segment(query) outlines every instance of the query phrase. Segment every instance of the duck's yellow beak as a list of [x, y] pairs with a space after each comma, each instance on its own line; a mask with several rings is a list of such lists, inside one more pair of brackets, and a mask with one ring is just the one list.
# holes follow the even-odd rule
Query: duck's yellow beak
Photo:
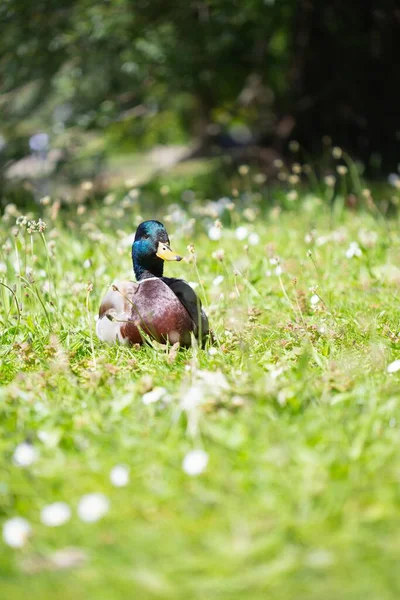
[[182, 257], [173, 252], [168, 246], [167, 244], [160, 242], [159, 242], [157, 251], [156, 256], [166, 261], [181, 261]]

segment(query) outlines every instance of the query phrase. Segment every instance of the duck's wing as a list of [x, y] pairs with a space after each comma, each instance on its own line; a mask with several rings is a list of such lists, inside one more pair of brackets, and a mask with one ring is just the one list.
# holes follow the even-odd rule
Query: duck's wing
[[209, 334], [209, 324], [207, 316], [202, 308], [202, 305], [200, 300], [194, 291], [187, 282], [181, 279], [174, 278], [162, 277], [161, 279], [166, 283], [178, 298], [189, 314], [194, 324], [194, 333], [197, 338], [204, 341]]
[[99, 310], [99, 314], [96, 326], [96, 332], [99, 339], [111, 344], [117, 342], [124, 344], [131, 341], [124, 334], [124, 326], [131, 321], [132, 309], [132, 298], [137, 290], [138, 284], [130, 281], [121, 281], [113, 284], [107, 292], [102, 302]]

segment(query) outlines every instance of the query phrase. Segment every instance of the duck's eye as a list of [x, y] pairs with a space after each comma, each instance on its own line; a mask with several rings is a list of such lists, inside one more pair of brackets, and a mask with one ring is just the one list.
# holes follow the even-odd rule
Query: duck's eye
[[148, 234], [144, 234], [142, 237], [142, 239], [149, 239], [149, 235]]

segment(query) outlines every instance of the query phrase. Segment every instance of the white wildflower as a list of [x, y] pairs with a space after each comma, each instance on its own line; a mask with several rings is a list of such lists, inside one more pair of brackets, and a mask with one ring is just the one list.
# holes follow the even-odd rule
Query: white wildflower
[[242, 241], [247, 238], [248, 234], [248, 229], [244, 226], [240, 226], [236, 229], [235, 233], [235, 237], [240, 241]]
[[291, 190], [291, 191], [287, 193], [287, 197], [288, 201], [292, 202], [298, 199], [298, 192], [295, 190]]
[[17, 446], [14, 452], [13, 457], [13, 461], [17, 466], [21, 467], [25, 467], [29, 466], [33, 464], [37, 458], [37, 452], [35, 448], [29, 443], [23, 442]]
[[342, 156], [342, 149], [339, 147], [334, 147], [332, 150], [332, 154], [335, 159], [339, 160]]
[[154, 389], [146, 393], [142, 396], [142, 400], [143, 404], [147, 405], [159, 402], [167, 393], [167, 392], [166, 388], [162, 387], [155, 387]]
[[79, 502], [77, 510], [80, 519], [85, 522], [95, 522], [102, 518], [109, 510], [109, 500], [103, 493], [93, 493], [82, 496]]
[[334, 187], [334, 186], [336, 182], [336, 178], [332, 175], [328, 175], [324, 177], [324, 181], [327, 186], [330, 187]]
[[249, 172], [249, 166], [243, 164], [238, 167], [238, 171], [240, 175], [244, 176], [248, 174]]
[[185, 456], [183, 460], [182, 467], [185, 472], [186, 473], [191, 476], [195, 476], [199, 475], [206, 469], [209, 459], [208, 455], [204, 450], [200, 449], [196, 449], [188, 452]]
[[361, 248], [359, 246], [357, 242], [351, 242], [346, 252], [346, 256], [349, 260], [350, 259], [354, 257], [360, 257], [362, 254]]
[[260, 240], [260, 239], [259, 235], [255, 232], [249, 234], [248, 240], [249, 244], [254, 246], [259, 244]]
[[316, 294], [315, 294], [311, 296], [310, 303], [313, 305], [315, 305], [319, 303], [320, 299], [318, 295]]
[[347, 174], [348, 170], [346, 166], [342, 165], [338, 165], [336, 169], [339, 175], [344, 176]]
[[110, 480], [112, 484], [116, 487], [123, 487], [127, 485], [129, 481], [129, 470], [127, 466], [123, 465], [117, 465], [113, 467], [110, 473]]
[[394, 373], [400, 370], [400, 361], [399, 359], [390, 363], [387, 368], [387, 372], [390, 373]]
[[204, 387], [199, 384], [195, 384], [190, 387], [185, 393], [182, 398], [180, 404], [182, 409], [186, 411], [190, 411], [192, 410], [201, 404], [204, 398]]
[[224, 374], [220, 371], [216, 371], [198, 370], [197, 375], [198, 379], [202, 381], [204, 385], [208, 386], [214, 390], [229, 390], [230, 388], [229, 384]]
[[275, 273], [278, 277], [282, 275], [283, 271], [281, 266], [279, 265], [278, 265], [275, 270]]
[[388, 177], [388, 183], [397, 189], [400, 189], [400, 176], [395, 173], [391, 173]]
[[63, 502], [56, 502], [46, 506], [41, 510], [40, 517], [41, 522], [45, 525], [51, 527], [55, 527], [60, 526], [68, 522], [71, 516], [71, 510], [67, 503]]
[[31, 533], [31, 527], [27, 520], [21, 517], [14, 517], [4, 522], [3, 527], [3, 539], [5, 543], [9, 546], [13, 548], [21, 548], [26, 543], [27, 539]]
[[212, 241], [216, 241], [220, 240], [222, 234], [221, 229], [221, 228], [214, 225], [208, 229], [208, 236]]
[[213, 281], [213, 286], [218, 286], [224, 281], [224, 277], [222, 275], [218, 275]]

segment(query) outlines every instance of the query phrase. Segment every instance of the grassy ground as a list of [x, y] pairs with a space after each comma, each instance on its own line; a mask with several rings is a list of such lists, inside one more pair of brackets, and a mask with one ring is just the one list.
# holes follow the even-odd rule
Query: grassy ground
[[[20, 515], [30, 523], [32, 533], [22, 548], [14, 549], [1, 541], [1, 596], [8, 599], [57, 600], [187, 598], [307, 600], [399, 598], [400, 584], [398, 561], [400, 550], [399, 373], [388, 373], [387, 366], [400, 357], [399, 259], [400, 239], [397, 219], [381, 218], [370, 201], [371, 212], [331, 212], [317, 195], [278, 197], [292, 209], [283, 211], [255, 185], [244, 182], [244, 193], [219, 216], [223, 224], [219, 241], [214, 224], [221, 206], [198, 201], [188, 192], [182, 207], [169, 205], [168, 189], [163, 189], [164, 209], [153, 207], [134, 189], [121, 200], [109, 195], [101, 205], [60, 216], [53, 200], [43, 210], [46, 233], [29, 233], [25, 224], [15, 225], [18, 214], [9, 206], [1, 226], [1, 289], [2, 359], [1, 374], [0, 499], [1, 523]], [[202, 297], [218, 341], [213, 349], [178, 351], [157, 347], [106, 347], [94, 338], [95, 314], [105, 288], [114, 278], [131, 277], [129, 238], [141, 216], [145, 218], [162, 218], [167, 224], [175, 250], [188, 256], [188, 261], [167, 266], [166, 274], [193, 282]], [[81, 497], [89, 493], [104, 493], [110, 504], [106, 515], [92, 524], [80, 520], [76, 510]], [[52, 528], [40, 521], [42, 507], [56, 501], [67, 502], [73, 513], [67, 524]], [[209, 459], [203, 474], [190, 477], [182, 467], [183, 458], [194, 448], [204, 449]], [[117, 464], [128, 465], [131, 477], [126, 487], [114, 487], [108, 475]], [[36, 450], [32, 464], [23, 467], [15, 464], [15, 449], [26, 441]], [[166, 388], [160, 401], [145, 405], [143, 395], [156, 387]], [[62, 569], [55, 553], [64, 548], [68, 568]], [[195, 257], [185, 247], [195, 244]]]

